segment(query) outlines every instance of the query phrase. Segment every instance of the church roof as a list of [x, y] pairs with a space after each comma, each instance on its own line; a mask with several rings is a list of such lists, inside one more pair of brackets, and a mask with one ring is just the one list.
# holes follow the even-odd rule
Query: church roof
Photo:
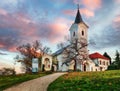
[[67, 46], [58, 50], [54, 53], [51, 55], [56, 56], [62, 53], [66, 48], [70, 46], [71, 45], [67, 45]]
[[60, 54], [65, 50], [63, 48], [56, 51], [56, 52], [51, 55], [56, 56]]
[[77, 24], [82, 23], [86, 25], [87, 28], [88, 26], [88, 25], [84, 23], [84, 22], [80, 13], [79, 9], [79, 5], [78, 4], [78, 8], [76, 17], [74, 23]]
[[79, 9], [79, 7], [77, 13], [75, 20], [75, 23], [79, 24], [77, 23], [83, 22]]
[[109, 59], [102, 55], [96, 52], [96, 53], [91, 54], [88, 56], [92, 59], [96, 59], [101, 58], [102, 59], [109, 60]]

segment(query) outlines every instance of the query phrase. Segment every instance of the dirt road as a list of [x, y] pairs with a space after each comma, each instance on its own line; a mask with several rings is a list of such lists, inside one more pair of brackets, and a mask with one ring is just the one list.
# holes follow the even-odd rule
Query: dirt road
[[12, 87], [5, 90], [3, 91], [47, 91], [47, 88], [51, 82], [52, 82], [60, 76], [64, 74], [67, 74], [65, 73], [56, 73], [52, 74], [45, 76], [32, 80], [25, 82], [22, 83], [18, 85]]

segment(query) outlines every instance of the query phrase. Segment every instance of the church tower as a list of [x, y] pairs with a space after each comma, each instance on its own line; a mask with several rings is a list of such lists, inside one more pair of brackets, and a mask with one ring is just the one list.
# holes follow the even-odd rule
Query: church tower
[[86, 61], [88, 61], [86, 60], [90, 58], [88, 56], [88, 52], [87, 48], [88, 42], [86, 41], [88, 41], [87, 37], [88, 37], [87, 33], [88, 35], [88, 30], [89, 26], [88, 28], [87, 23], [86, 25], [82, 18], [80, 13], [79, 6], [78, 4], [78, 8], [75, 20], [73, 24], [71, 26], [69, 32], [70, 30], [70, 38], [71, 42], [75, 42], [77, 39], [79, 43], [77, 43], [77, 46], [80, 48], [79, 51], [80, 54], [79, 54], [81, 57], [81, 59], [77, 61], [77, 68], [81, 70], [83, 69], [81, 68], [83, 63]]
[[[84, 41], [87, 43], [87, 37], [88, 28], [89, 28], [84, 22], [82, 18], [79, 10], [79, 5], [78, 7], [77, 14], [74, 22], [70, 28], [70, 35], [71, 41], [74, 41], [76, 39], [80, 39], [78, 40]], [[86, 40], [86, 41], [85, 41], [85, 40]]]

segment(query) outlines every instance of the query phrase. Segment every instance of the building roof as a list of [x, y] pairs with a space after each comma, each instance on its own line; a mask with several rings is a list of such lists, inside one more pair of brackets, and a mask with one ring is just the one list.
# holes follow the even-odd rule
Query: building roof
[[54, 53], [51, 55], [56, 56], [62, 53], [66, 48], [70, 46], [71, 45], [67, 45], [67, 46], [58, 50]]
[[83, 22], [79, 9], [79, 7], [77, 13], [75, 20], [76, 25], [77, 24], [81, 22]]
[[78, 4], [78, 8], [76, 16], [74, 23], [77, 24], [81, 23], [85, 24], [85, 25], [88, 29], [88, 25], [84, 23], [84, 22], [80, 13], [79, 9], [79, 5]]
[[58, 50], [54, 53], [51, 55], [56, 56], [60, 54], [64, 51], [64, 49], [60, 49]]
[[92, 59], [96, 59], [101, 58], [102, 59], [109, 60], [109, 59], [102, 55], [96, 52], [96, 53], [91, 54], [88, 56]]

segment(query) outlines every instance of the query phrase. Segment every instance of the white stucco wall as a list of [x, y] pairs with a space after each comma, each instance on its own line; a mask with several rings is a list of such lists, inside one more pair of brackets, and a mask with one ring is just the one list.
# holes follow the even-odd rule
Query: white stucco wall
[[[100, 58], [98, 59], [99, 65], [99, 67], [102, 67], [102, 71], [108, 70], [107, 69], [110, 64], [110, 61], [106, 59], [102, 59]], [[100, 63], [101, 60], [101, 65]], [[104, 63], [105, 63], [105, 64], [104, 65]]]
[[[99, 65], [94, 67], [94, 71], [104, 71], [107, 70], [108, 66], [110, 65], [110, 61], [106, 59], [98, 58], [97, 59], [93, 59], [92, 61], [97, 64]], [[101, 60], [101, 65], [100, 63]], [[105, 61], [105, 66], [104, 64]], [[102, 67], [102, 70], [101, 69]]]
[[62, 54], [58, 55], [57, 54], [58, 66], [58, 71], [62, 71]]

